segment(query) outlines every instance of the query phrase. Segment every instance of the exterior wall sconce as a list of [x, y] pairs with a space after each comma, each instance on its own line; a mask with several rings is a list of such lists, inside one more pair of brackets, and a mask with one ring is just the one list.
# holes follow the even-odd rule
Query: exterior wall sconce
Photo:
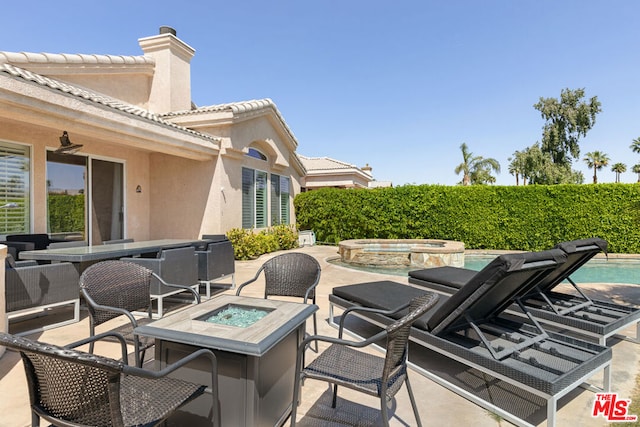
[[142, 190], [141, 185], [137, 185], [136, 190], [135, 189], [136, 193], [142, 193]]
[[84, 146], [80, 144], [73, 144], [70, 140], [67, 131], [63, 131], [62, 135], [59, 139], [61, 144], [59, 148], [55, 150], [55, 153], [62, 154], [73, 154], [81, 149]]

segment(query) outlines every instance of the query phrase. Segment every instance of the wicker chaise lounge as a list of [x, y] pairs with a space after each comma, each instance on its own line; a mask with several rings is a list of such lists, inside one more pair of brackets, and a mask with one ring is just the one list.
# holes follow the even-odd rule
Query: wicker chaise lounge
[[[607, 241], [597, 238], [591, 238], [560, 243], [555, 247], [567, 254], [567, 262], [561, 265], [533, 288], [522, 300], [528, 312], [541, 322], [545, 324], [574, 332], [582, 336], [595, 337], [601, 345], [606, 345], [607, 338], [616, 334], [630, 325], [636, 324], [636, 337], [630, 339], [637, 342], [640, 337], [640, 309], [607, 301], [590, 299], [569, 276], [600, 252], [606, 252]], [[478, 272], [474, 270], [452, 267], [440, 267], [409, 272], [409, 283], [448, 294], [454, 293], [472, 279]], [[575, 294], [567, 294], [553, 289], [566, 280], [575, 288]]]
[[[610, 379], [611, 349], [562, 335], [547, 332], [531, 317], [516, 317], [503, 311], [521, 296], [526, 294], [557, 267], [565, 262], [566, 256], [562, 251], [554, 249], [542, 252], [504, 255], [492, 262], [492, 269], [485, 269], [457, 292], [450, 296], [442, 295], [436, 306], [415, 322], [411, 330], [410, 340], [420, 348], [428, 349], [431, 353], [455, 361], [466, 370], [474, 370], [508, 384], [515, 396], [527, 392], [543, 398], [546, 405], [547, 425], [554, 427], [558, 400], [600, 371], [604, 371], [603, 390], [608, 391]], [[362, 306], [388, 310], [428, 291], [399, 283], [386, 281], [335, 287], [330, 297], [330, 321], [334, 324], [334, 307], [346, 308]], [[440, 384], [518, 425], [527, 426], [533, 425], [520, 416], [516, 408], [499, 407], [476, 391], [461, 388], [439, 368], [429, 369], [429, 361], [437, 359], [428, 355], [419, 371]], [[386, 316], [362, 313], [361, 317], [369, 323], [383, 327], [396, 320]]]

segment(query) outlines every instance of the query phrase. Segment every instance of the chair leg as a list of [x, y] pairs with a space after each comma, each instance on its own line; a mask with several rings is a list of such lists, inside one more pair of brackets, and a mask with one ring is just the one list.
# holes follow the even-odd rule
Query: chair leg
[[337, 384], [334, 384], [333, 389], [332, 405], [332, 409], [333, 407], [335, 410], [337, 403], [337, 391], [338, 387]]
[[40, 425], [40, 418], [36, 413], [32, 411], [32, 424], [31, 422], [32, 427], [39, 427]]
[[417, 427], [421, 427], [422, 426], [416, 402], [413, 393], [412, 389], [410, 384], [408, 375], [406, 375], [405, 381], [407, 388], [410, 400], [416, 420], [416, 425]]
[[[317, 317], [315, 311], [313, 314], [313, 319], [314, 335], [318, 335], [317, 321]], [[319, 352], [319, 346], [318, 341], [315, 341], [315, 349], [312, 348], [313, 351], [317, 353]]]
[[301, 379], [302, 375], [301, 371], [303, 363], [302, 358], [299, 354], [296, 360], [296, 367], [294, 383], [293, 397], [292, 401], [291, 422], [291, 426], [294, 427], [296, 423], [297, 409], [299, 402], [301, 391]]
[[[90, 337], [91, 337], [95, 336], [95, 327], [92, 320], [90, 322]], [[89, 345], [89, 353], [93, 354], [94, 352], [94, 346], [95, 342], [93, 340]]]
[[389, 427], [389, 418], [387, 404], [386, 397], [386, 393], [382, 393], [380, 397], [381, 401], [381, 413], [383, 426], [388, 427]]

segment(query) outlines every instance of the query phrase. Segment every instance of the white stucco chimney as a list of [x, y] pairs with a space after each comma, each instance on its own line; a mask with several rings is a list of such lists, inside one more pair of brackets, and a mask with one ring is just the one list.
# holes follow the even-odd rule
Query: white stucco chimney
[[157, 113], [166, 113], [172, 111], [187, 110], [191, 109], [190, 62], [195, 53], [194, 49], [176, 37], [176, 31], [172, 28], [162, 26], [159, 35], [139, 39], [139, 44], [145, 55], [155, 58], [155, 70], [152, 82], [148, 110]]

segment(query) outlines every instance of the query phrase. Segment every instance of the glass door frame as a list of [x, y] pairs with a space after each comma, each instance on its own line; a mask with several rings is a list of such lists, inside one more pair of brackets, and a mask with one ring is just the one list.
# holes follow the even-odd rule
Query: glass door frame
[[[93, 239], [93, 216], [91, 207], [93, 202], [93, 192], [92, 188], [93, 178], [93, 160], [97, 160], [115, 163], [122, 165], [122, 206], [123, 204], [122, 234], [125, 239], [127, 235], [127, 194], [126, 189], [127, 175], [126, 160], [107, 156], [95, 155], [88, 153], [74, 153], [73, 156], [81, 156], [86, 158], [86, 176], [84, 192], [85, 196], [85, 227], [86, 233], [84, 241], [90, 246]], [[47, 156], [45, 156], [45, 176], [44, 174], [45, 184], [48, 179], [48, 170], [47, 165], [49, 161]], [[45, 202], [46, 207], [47, 225], [49, 221], [49, 213], [48, 202]], [[47, 149], [47, 153], [56, 151], [52, 149]], [[46, 191], [46, 198], [48, 198], [48, 188]]]

